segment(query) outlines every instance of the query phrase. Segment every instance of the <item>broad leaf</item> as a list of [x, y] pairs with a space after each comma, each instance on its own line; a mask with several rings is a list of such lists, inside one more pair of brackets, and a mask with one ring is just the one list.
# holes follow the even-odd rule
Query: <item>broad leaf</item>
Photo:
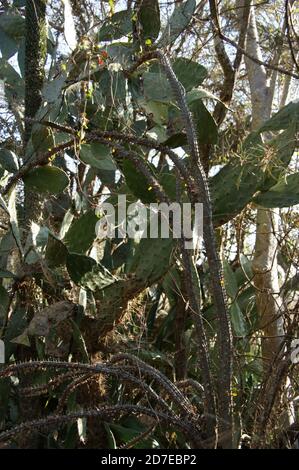
[[90, 210], [75, 220], [64, 237], [64, 241], [68, 248], [72, 252], [81, 253], [85, 253], [91, 246], [96, 237], [96, 225], [99, 219], [98, 218], [93, 210]]
[[143, 203], [147, 203], [154, 202], [156, 199], [153, 189], [149, 184], [145, 176], [139, 171], [131, 160], [124, 159], [121, 165], [121, 170], [125, 177], [126, 183], [128, 187], [132, 192], [136, 198], [141, 200]]
[[12, 173], [16, 172], [19, 168], [18, 159], [15, 153], [10, 150], [3, 148], [1, 149], [0, 150], [0, 165], [6, 170], [11, 173]]
[[175, 60], [173, 64], [173, 69], [178, 79], [184, 87], [186, 91], [190, 91], [193, 88], [197, 87], [202, 84], [208, 73], [205, 67], [187, 58], [180, 57]]
[[100, 290], [114, 283], [117, 279], [103, 266], [99, 264], [92, 258], [86, 256], [73, 253], [70, 253], [67, 258], [67, 269], [72, 280], [77, 284], [84, 288], [89, 290], [94, 291]]
[[247, 334], [247, 330], [246, 325], [243, 314], [239, 306], [237, 301], [234, 301], [230, 307], [230, 314], [233, 331], [236, 336], [243, 337]]
[[10, 303], [10, 298], [8, 293], [6, 289], [1, 285], [0, 286], [0, 328], [2, 327], [5, 320]]
[[138, 20], [141, 26], [141, 35], [144, 41], [150, 40], [152, 42], [158, 37], [160, 29], [160, 17], [159, 0], [143, 0], [138, 10]]
[[100, 30], [98, 34], [98, 41], [109, 41], [122, 38], [128, 34], [132, 31], [132, 12], [129, 10], [123, 10], [113, 14], [110, 18], [106, 19]]
[[111, 153], [109, 147], [105, 145], [98, 143], [93, 143], [91, 144], [82, 144], [80, 148], [80, 159], [85, 163], [93, 167], [101, 170], [110, 171], [115, 171], [116, 167], [111, 157]]
[[67, 249], [64, 244], [50, 233], [48, 239], [48, 241], [45, 253], [46, 260], [49, 267], [50, 268], [58, 267], [66, 264], [67, 253]]
[[213, 117], [204, 105], [201, 100], [197, 100], [191, 104], [190, 109], [192, 111], [194, 120], [196, 126], [198, 142], [205, 144], [216, 144], [218, 140], [218, 129]]
[[253, 199], [255, 203], [264, 207], [271, 208], [277, 208], [288, 207], [294, 205], [299, 204], [299, 173], [296, 173], [281, 179], [276, 185], [272, 186], [270, 190], [266, 192], [260, 194]]
[[280, 110], [275, 114], [264, 124], [262, 126], [259, 130], [259, 132], [271, 131], [275, 131], [283, 129], [287, 129], [292, 121], [299, 122], [299, 101], [291, 102]]
[[48, 166], [39, 167], [32, 170], [25, 176], [23, 178], [25, 185], [29, 188], [41, 193], [48, 192], [52, 194], [57, 194], [63, 191], [67, 187], [69, 183], [69, 179], [66, 173], [58, 167], [52, 166]]
[[159, 41], [159, 47], [164, 47], [174, 42], [177, 38], [186, 28], [190, 22], [195, 10], [196, 6], [196, 0], [188, 0], [175, 6], [174, 10], [170, 18], [163, 31], [161, 39]]
[[165, 75], [161, 73], [146, 72], [143, 76], [144, 95], [147, 101], [151, 100], [160, 102], [165, 103], [170, 103], [171, 101], [175, 102], [173, 96], [171, 87], [167, 80]]
[[71, 278], [76, 284], [80, 284], [86, 274], [92, 271], [93, 267], [97, 265], [96, 261], [94, 259], [87, 256], [74, 253], [69, 253], [67, 257], [67, 269], [69, 274]]

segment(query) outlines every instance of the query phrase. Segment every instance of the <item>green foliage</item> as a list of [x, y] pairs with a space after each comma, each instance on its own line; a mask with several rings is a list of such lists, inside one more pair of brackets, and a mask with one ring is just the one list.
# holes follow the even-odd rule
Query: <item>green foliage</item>
[[113, 172], [117, 169], [111, 157], [111, 153], [109, 147], [102, 144], [96, 143], [92, 144], [82, 144], [80, 148], [80, 159], [85, 163], [93, 167], [103, 171]]
[[5, 95], [9, 103], [16, 101], [21, 102], [24, 98], [24, 83], [20, 76], [10, 64], [4, 59], [0, 57], [0, 80], [4, 80], [4, 87]]
[[45, 83], [42, 91], [43, 99], [48, 103], [55, 103], [59, 98], [61, 94], [62, 90], [63, 87], [65, 83], [66, 77], [65, 73], [63, 73], [58, 75], [55, 79]]
[[137, 19], [139, 23], [141, 30], [141, 36], [145, 42], [150, 39], [150, 43], [156, 40], [159, 34], [160, 28], [160, 17], [159, 0], [143, 0], [139, 9], [138, 10], [138, 15]]
[[[214, 219], [217, 224], [222, 224], [234, 217], [252, 200], [258, 201], [259, 195], [256, 200], [252, 198], [258, 190], [270, 188], [286, 170], [295, 149], [295, 138], [297, 130], [297, 118], [299, 106], [297, 102], [291, 104], [279, 111], [256, 132], [251, 133], [245, 140], [241, 149], [242, 155], [242, 160], [231, 162], [224, 166], [210, 181], [214, 212]], [[272, 130], [278, 130], [286, 128], [288, 129], [268, 142], [269, 150], [266, 150], [261, 137], [261, 132]], [[271, 154], [271, 158], [266, 166], [267, 151]], [[269, 201], [267, 193], [263, 193], [264, 201]], [[283, 204], [288, 201], [285, 197]], [[296, 200], [294, 197], [290, 202]]]
[[67, 261], [66, 266], [71, 279], [77, 284], [81, 284], [81, 282], [84, 282], [84, 277], [87, 273], [91, 272], [93, 268], [97, 265], [96, 261], [94, 259], [87, 256], [74, 253], [69, 253], [67, 256]]
[[146, 72], [143, 76], [143, 80], [144, 96], [147, 101], [157, 101], [163, 103], [170, 103], [172, 99], [172, 94], [171, 87], [166, 78], [164, 74], [158, 73]]
[[69, 179], [67, 175], [64, 171], [57, 167], [53, 166], [46, 166], [42, 167], [39, 167], [32, 170], [25, 176], [23, 178], [24, 183], [28, 188], [33, 189], [41, 193], [46, 193], [57, 194], [65, 190], [69, 183]]
[[256, 148], [256, 157], [251, 160], [245, 160], [243, 164], [241, 162], [229, 163], [222, 168], [215, 176], [211, 178], [210, 185], [213, 204], [215, 222], [220, 225], [234, 217], [250, 202], [253, 195], [263, 180], [263, 170], [257, 165], [260, 149], [260, 140], [257, 138], [256, 146], [251, 148], [251, 155]]
[[25, 20], [22, 16], [15, 14], [11, 14], [7, 13], [0, 15], [0, 48], [2, 55], [3, 59], [8, 59], [14, 55], [18, 49], [18, 45], [20, 41], [24, 35], [25, 31]]
[[298, 101], [292, 101], [276, 113], [260, 128], [260, 132], [271, 131], [277, 131], [283, 129], [287, 129], [290, 125], [291, 122], [298, 122], [299, 118], [299, 105]]
[[170, 18], [163, 31], [160, 39], [157, 45], [161, 48], [164, 47], [174, 42], [180, 34], [188, 25], [194, 13], [196, 6], [196, 0], [188, 0], [175, 6], [173, 13]]
[[87, 256], [81, 255], [74, 253], [69, 253], [67, 257], [67, 269], [70, 276], [73, 281], [77, 284], [86, 289], [93, 291], [98, 291], [112, 284], [116, 281], [116, 278], [110, 274], [108, 270], [103, 266], [97, 263], [94, 259]]
[[122, 10], [112, 15], [110, 18], [106, 19], [104, 23], [100, 29], [98, 35], [98, 41], [109, 41], [119, 39], [127, 35], [131, 32], [132, 28], [132, 23], [131, 12], [128, 10]]
[[173, 63], [173, 69], [178, 79], [183, 86], [187, 92], [194, 88], [198, 87], [204, 80], [207, 77], [208, 73], [206, 68], [198, 63], [187, 58], [179, 57]]
[[26, 309], [18, 305], [13, 311], [9, 322], [5, 332], [4, 342], [5, 344], [5, 362], [8, 362], [12, 354], [16, 351], [17, 347], [17, 343], [13, 342], [14, 338], [15, 339], [23, 333], [26, 326], [27, 326]]
[[81, 215], [78, 219], [73, 222], [66, 234], [64, 238], [64, 242], [70, 251], [83, 254], [90, 248], [93, 242], [96, 237], [96, 225], [99, 219], [96, 215], [94, 210], [88, 210], [85, 214]]
[[299, 204], [299, 172], [280, 179], [277, 184], [271, 187], [269, 191], [261, 193], [253, 199], [253, 202], [264, 207], [271, 208], [276, 208], [289, 207], [293, 205]]
[[204, 105], [200, 99], [191, 103], [190, 108], [193, 114], [194, 120], [196, 127], [198, 142], [206, 144], [216, 144], [218, 140], [218, 131], [217, 126], [213, 117]]
[[18, 159], [15, 153], [10, 150], [3, 148], [1, 149], [0, 150], [0, 163], [1, 167], [11, 173], [15, 173], [18, 169], [19, 168]]
[[67, 253], [67, 249], [63, 243], [58, 239], [51, 234], [49, 234], [48, 240], [45, 253], [45, 258], [49, 267], [49, 268], [53, 268], [61, 266], [66, 264]]
[[0, 286], [0, 328], [2, 328], [5, 321], [9, 305], [10, 302], [9, 295], [6, 289], [1, 285]]
[[[257, 204], [267, 208], [288, 207], [299, 203], [299, 174], [289, 168], [297, 143], [299, 103], [292, 102], [275, 114], [259, 129], [248, 134], [249, 120], [246, 86], [241, 98], [235, 93], [230, 112], [219, 130], [213, 116], [222, 80], [219, 65], [205, 53], [206, 39], [214, 35], [196, 0], [167, 3], [151, 0], [133, 3], [132, 9], [115, 12], [117, 2], [107, 0], [98, 18], [85, 18], [99, 29], [88, 30], [75, 12], [76, 27], [86, 31], [83, 37], [78, 34], [78, 47], [69, 54], [57, 33], [58, 45], [44, 17], [32, 43], [39, 67], [30, 69], [38, 73], [38, 84], [28, 73], [32, 49], [25, 47], [25, 1], [13, 0], [0, 16], [0, 79], [3, 84], [3, 109], [0, 156], [0, 216], [0, 338], [5, 340], [6, 361], [13, 363], [25, 358], [49, 359], [53, 351], [61, 361], [104, 364], [105, 372], [86, 382], [79, 392], [69, 387], [74, 378], [79, 380], [79, 370], [72, 370], [65, 383], [59, 382], [67, 367], [56, 382], [57, 371], [36, 370], [36, 377], [28, 374], [30, 385], [44, 385], [44, 398], [37, 400], [38, 415], [43, 416], [55, 409], [62, 396], [67, 399], [59, 414], [85, 409], [129, 403], [134, 406], [148, 406], [151, 410], [175, 415], [189, 426], [205, 414], [201, 384], [181, 391], [200, 412], [190, 419], [179, 413], [182, 402], [171, 395], [176, 385], [166, 382], [186, 377], [203, 383], [202, 352], [192, 315], [189, 282], [200, 302], [213, 381], [218, 383], [218, 372], [225, 362], [219, 356], [219, 326], [211, 289], [211, 274], [206, 262], [206, 246], [193, 254], [196, 264], [186, 274], [181, 248], [172, 237], [162, 238], [96, 238], [97, 217], [95, 207], [105, 200], [117, 208], [118, 195], [126, 193], [128, 203], [140, 201], [147, 205], [157, 201], [157, 195], [136, 161], [123, 157], [120, 148], [137, 156], [173, 203], [180, 196], [182, 203], [191, 199], [186, 179], [181, 181], [166, 149], [137, 144], [132, 136], [152, 139], [173, 149], [189, 174], [193, 176], [184, 120], [164, 70], [157, 59], [139, 64], [143, 54], [157, 47], [169, 56], [175, 73], [186, 92], [187, 103], [193, 116], [201, 154], [215, 145], [209, 155], [211, 166], [221, 164], [220, 170], [210, 178], [214, 222], [216, 226], [229, 222], [221, 233], [224, 261], [224, 278], [234, 339], [235, 362], [233, 395], [236, 421], [240, 415], [243, 429], [251, 429], [254, 412], [259, 409], [258, 395], [265, 378], [261, 359], [260, 325], [252, 265], [254, 211]], [[88, 446], [93, 435], [101, 447], [118, 448], [148, 430], [145, 420], [126, 414], [119, 420], [117, 414], [96, 420], [96, 432], [85, 416], [61, 428], [52, 424], [39, 437], [39, 447], [68, 448]], [[28, 386], [17, 371], [11, 379], [0, 379], [0, 431], [22, 420], [18, 389]], [[170, 422], [161, 422], [133, 444], [135, 448], [189, 448], [192, 443]], [[43, 319], [43, 312], [59, 302], [68, 304], [71, 312], [62, 326], [54, 314], [51, 334], [28, 336], [32, 320]], [[288, 298], [288, 283], [283, 275], [296, 268], [296, 255], [292, 260], [294, 240], [290, 235], [280, 238], [279, 252], [285, 301], [290, 311], [288, 321], [292, 320], [292, 306]], [[112, 365], [111, 352], [138, 351], [138, 357], [146, 362], [145, 369], [133, 361], [117, 360]], [[65, 152], [60, 150], [44, 167], [37, 161], [58, 145], [73, 140]], [[219, 8], [220, 24], [226, 24], [231, 37], [237, 37], [234, 22], [225, 9], [224, 22]], [[29, 220], [23, 194], [32, 193], [33, 216]], [[14, 183], [20, 167], [22, 182], [4, 191], [8, 182]], [[95, 136], [112, 130], [106, 145]], [[150, 393], [157, 384], [158, 396], [151, 401]], [[298, 284], [296, 274], [292, 280], [292, 294]], [[163, 409], [161, 398], [169, 402], [169, 410]], [[60, 28], [53, 15], [48, 23]], [[135, 381], [121, 375], [136, 373]], [[44, 13], [46, 2], [39, 0], [38, 4]], [[138, 211], [130, 217], [138, 225]], [[137, 385], [149, 379], [148, 388]], [[33, 212], [44, 203], [45, 211]], [[31, 115], [35, 123], [22, 118]], [[201, 434], [201, 422], [194, 435]], [[201, 86], [208, 76], [207, 89]], [[25, 174], [27, 161], [32, 169]], [[54, 11], [48, 1], [46, 11]], [[103, 19], [103, 12], [109, 10], [109, 16]], [[292, 231], [297, 220], [289, 222]], [[29, 135], [23, 135], [28, 123]], [[244, 214], [232, 221], [246, 207]]]
[[123, 173], [125, 177], [126, 183], [128, 187], [137, 199], [141, 199], [142, 202], [147, 203], [154, 202], [156, 199], [153, 189], [149, 184], [147, 180], [143, 174], [136, 167], [132, 161], [127, 159], [123, 159], [121, 163], [122, 174]]
[[159, 238], [153, 239], [143, 237], [137, 246], [131, 263], [128, 263], [127, 272], [131, 272], [135, 274], [136, 278], [142, 280], [146, 279], [148, 283], [151, 283], [158, 279], [167, 272], [170, 266], [175, 245], [172, 238], [167, 238], [163, 239]]
[[237, 299], [238, 299], [238, 286], [235, 274], [231, 268], [228, 262], [225, 260], [223, 264], [224, 268], [224, 276], [226, 291], [228, 295], [231, 300], [230, 311], [231, 320], [234, 334], [241, 337], [246, 335], [247, 331], [245, 320]]

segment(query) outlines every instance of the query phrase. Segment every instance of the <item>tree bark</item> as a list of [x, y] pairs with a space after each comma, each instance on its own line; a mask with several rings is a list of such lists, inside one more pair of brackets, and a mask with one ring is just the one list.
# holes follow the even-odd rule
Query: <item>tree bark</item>
[[[279, 216], [275, 210], [270, 210], [258, 207], [257, 211], [256, 226], [256, 237], [253, 264], [254, 282], [256, 289], [256, 301], [262, 335], [262, 353], [264, 364], [264, 373], [268, 370], [269, 365], [277, 353], [281, 340], [282, 331], [281, 326], [281, 299], [279, 293], [279, 289], [277, 263], [277, 254], [278, 246], [276, 235], [278, 230]], [[252, 111], [252, 129], [254, 130], [260, 127], [262, 123], [270, 117], [273, 95], [273, 88], [275, 85], [275, 80], [268, 81], [265, 68], [245, 56], [245, 60], [247, 71], [251, 95]], [[254, 7], [251, 7], [249, 25], [247, 34], [246, 49], [249, 54], [260, 60], [262, 59], [256, 22], [255, 12]]]

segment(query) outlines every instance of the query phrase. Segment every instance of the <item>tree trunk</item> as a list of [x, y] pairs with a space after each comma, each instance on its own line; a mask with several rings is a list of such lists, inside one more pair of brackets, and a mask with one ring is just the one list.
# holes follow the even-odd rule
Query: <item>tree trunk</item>
[[[260, 324], [263, 335], [262, 340], [262, 353], [264, 364], [264, 372], [266, 372], [270, 363], [276, 354], [280, 345], [282, 332], [280, 315], [281, 313], [281, 300], [279, 294], [279, 289], [277, 263], [277, 254], [278, 246], [276, 235], [278, 230], [279, 216], [275, 210], [269, 210], [259, 207], [257, 208], [256, 228], [256, 237], [253, 264], [254, 282], [256, 289], [256, 301]], [[251, 94], [252, 112], [252, 129], [254, 130], [260, 127], [262, 123], [270, 117], [275, 80], [271, 79], [271, 86], [266, 74], [264, 67], [245, 57], [245, 61], [247, 70]], [[248, 53], [258, 59], [262, 59], [259, 43], [254, 7], [251, 7], [249, 24], [247, 36], [246, 49]]]

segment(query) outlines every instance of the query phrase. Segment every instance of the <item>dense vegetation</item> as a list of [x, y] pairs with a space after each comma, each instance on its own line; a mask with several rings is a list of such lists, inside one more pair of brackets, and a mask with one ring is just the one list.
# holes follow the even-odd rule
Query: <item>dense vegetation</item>
[[[299, 180], [297, 147], [299, 110], [297, 81], [299, 77], [298, 8], [295, 1], [253, 2], [246, 0], [161, 2], [157, 0], [113, 1], [6, 0], [0, 2], [0, 140], [0, 339], [6, 355], [0, 368], [0, 446], [16, 448], [179, 448], [294, 447], [299, 433], [298, 400], [298, 265]], [[117, 234], [112, 238], [105, 236], [104, 201], [117, 209], [120, 195], [126, 195], [127, 203], [144, 203], [148, 215], [150, 203], [203, 203], [203, 240], [193, 249], [186, 249], [182, 240], [173, 237], [145, 238]], [[130, 214], [134, 227], [140, 224], [139, 214]]]

